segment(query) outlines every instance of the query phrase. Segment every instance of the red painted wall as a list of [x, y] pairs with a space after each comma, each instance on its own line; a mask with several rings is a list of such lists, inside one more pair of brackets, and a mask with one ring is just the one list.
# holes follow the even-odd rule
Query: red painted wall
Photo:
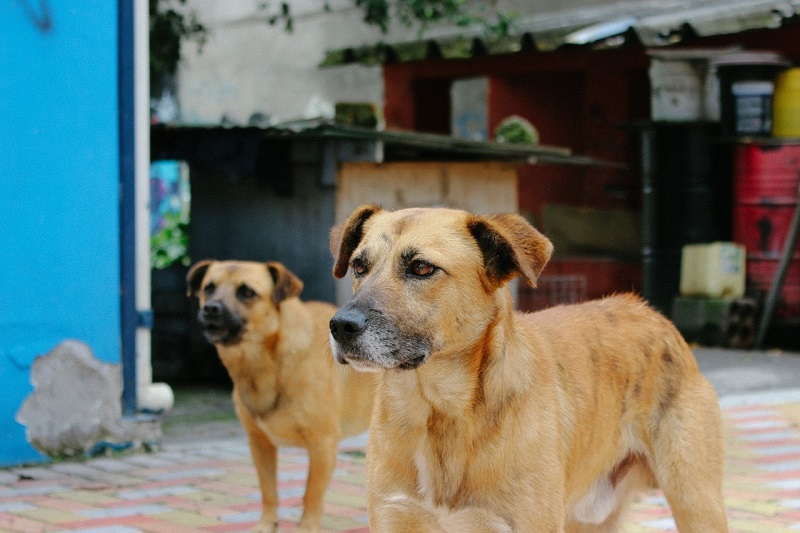
[[[571, 148], [576, 153], [626, 163], [637, 160], [637, 155], [632, 132], [619, 125], [646, 118], [649, 113], [649, 91], [646, 55], [641, 47], [632, 46], [621, 49], [594, 52], [588, 48], [570, 49], [549, 53], [528, 52], [502, 56], [479, 57], [468, 60], [434, 60], [386, 65], [384, 69], [385, 93], [385, 117], [389, 128], [445, 133], [449, 123], [449, 98], [446, 102], [439, 93], [448, 89], [451, 81], [460, 77], [485, 76], [489, 77], [488, 116], [490, 133], [507, 116], [515, 114], [530, 120], [538, 130], [541, 143]], [[590, 168], [555, 165], [522, 166], [519, 171], [520, 209], [540, 220], [542, 204], [561, 203], [580, 206], [638, 208], [640, 199], [638, 170], [634, 164], [628, 169], [597, 167]]]
[[[411, 63], [386, 64], [384, 68], [385, 116], [388, 128], [445, 133], [449, 119], [449, 98], [442, 95], [453, 79], [484, 76], [489, 78], [488, 115], [490, 132], [509, 114], [518, 114], [530, 120], [539, 131], [541, 143], [567, 147], [579, 154], [622, 163], [624, 167], [576, 167], [545, 165], [524, 166], [519, 169], [519, 208], [541, 222], [542, 206], [548, 202], [579, 206], [640, 210], [641, 204], [640, 149], [633, 123], [648, 120], [650, 115], [649, 59], [644, 48], [634, 43], [617, 49], [593, 50], [589, 47], [569, 48], [553, 52], [523, 52], [500, 56], [483, 56], [465, 60], [429, 60]], [[759, 30], [712, 38], [699, 38], [684, 43], [681, 47], [718, 47], [738, 45], [748, 49], [776, 50], [800, 65], [800, 23], [776, 30]], [[640, 264], [627, 264], [627, 276], [611, 268], [608, 278], [616, 280], [614, 290], [635, 290]], [[549, 269], [551, 275], [558, 267], [555, 261]]]
[[[580, 73], [567, 73], [556, 76], [546, 73], [512, 77], [494, 77], [490, 79], [488, 112], [489, 118], [489, 131], [493, 132], [501, 121], [509, 115], [519, 115], [530, 121], [540, 134], [540, 144], [563, 146], [579, 151], [583, 142], [583, 115], [581, 106], [574, 104], [583, 100], [584, 80]], [[581, 167], [570, 167], [558, 165], [529, 165], [519, 169], [519, 194], [520, 210], [530, 212], [537, 221], [541, 220], [541, 208], [544, 203], [551, 202], [571, 204], [580, 203], [581, 189], [586, 170]]]

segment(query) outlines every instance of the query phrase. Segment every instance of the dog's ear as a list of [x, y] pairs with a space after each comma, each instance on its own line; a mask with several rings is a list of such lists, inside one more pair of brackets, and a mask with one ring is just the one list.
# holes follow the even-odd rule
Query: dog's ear
[[271, 276], [273, 281], [274, 287], [272, 295], [273, 300], [276, 305], [288, 298], [297, 296], [302, 292], [304, 285], [302, 281], [282, 264], [278, 262], [266, 262], [267, 269]]
[[486, 272], [490, 282], [498, 286], [519, 274], [523, 275], [534, 287], [541, 272], [551, 255], [553, 247], [550, 241], [520, 216], [515, 214], [500, 214], [487, 217], [472, 216], [467, 223], [468, 229], [476, 240], [482, 253]]
[[363, 226], [366, 221], [377, 212], [382, 211], [382, 207], [375, 205], [364, 205], [355, 210], [348, 219], [333, 227], [330, 234], [330, 246], [334, 259], [333, 275], [337, 278], [341, 278], [346, 275], [350, 258], [353, 252], [358, 246], [363, 236]]
[[206, 259], [197, 262], [191, 267], [186, 276], [187, 290], [187, 296], [195, 296], [199, 291], [203, 279], [209, 266], [214, 262], [214, 260]]

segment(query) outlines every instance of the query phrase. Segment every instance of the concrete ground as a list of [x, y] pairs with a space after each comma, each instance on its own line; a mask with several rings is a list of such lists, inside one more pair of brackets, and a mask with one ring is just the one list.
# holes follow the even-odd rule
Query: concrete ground
[[698, 348], [694, 352], [701, 371], [714, 385], [720, 397], [789, 389], [800, 389], [800, 353], [776, 350], [764, 351], [733, 350], [717, 348]]
[[245, 433], [241, 426], [236, 418], [231, 399], [231, 391], [229, 386], [184, 386], [174, 387], [175, 399], [175, 404], [173, 409], [165, 415], [162, 425], [163, 436], [162, 441], [163, 446], [195, 441], [199, 439], [206, 440], [215, 440], [235, 438], [245, 438]]
[[[162, 449], [149, 453], [111, 455], [78, 462], [57, 462], [49, 465], [0, 470], [0, 531], [70, 531], [122, 533], [143, 532], [188, 533], [206, 531], [248, 531], [258, 518], [260, 505], [256, 480], [244, 434], [234, 417], [229, 392], [223, 388], [176, 389], [176, 407], [164, 418]], [[790, 532], [800, 530], [800, 353], [752, 352], [697, 348], [696, 355], [701, 369], [716, 386], [722, 404], [727, 444], [725, 494], [732, 532]], [[364, 494], [364, 436], [343, 443], [333, 480], [327, 494], [323, 530], [368, 533]], [[303, 450], [288, 449], [280, 452], [281, 531], [293, 531], [299, 518], [308, 458]], [[655, 490], [635, 503], [623, 532], [675, 532], [675, 525], [663, 496]]]

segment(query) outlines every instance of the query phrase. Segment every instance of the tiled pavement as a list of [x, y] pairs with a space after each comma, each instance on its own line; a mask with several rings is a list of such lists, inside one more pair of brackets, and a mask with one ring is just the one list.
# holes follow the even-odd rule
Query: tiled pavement
[[[63, 462], [45, 466], [0, 470], [0, 531], [28, 532], [71, 531], [115, 533], [144, 532], [172, 533], [248, 531], [259, 515], [260, 503], [255, 477], [245, 440], [237, 439], [206, 443], [172, 444], [159, 452], [76, 462]], [[732, 531], [774, 533], [800, 531], [800, 402], [724, 407], [728, 448], [725, 485], [725, 494]], [[343, 448], [327, 497], [323, 527], [329, 531], [368, 532], [363, 485], [364, 471], [363, 438]], [[281, 531], [293, 531], [300, 514], [307, 459], [302, 450], [282, 450], [280, 456]], [[674, 523], [663, 498], [656, 492], [636, 503], [624, 531], [629, 533], [675, 531]]]

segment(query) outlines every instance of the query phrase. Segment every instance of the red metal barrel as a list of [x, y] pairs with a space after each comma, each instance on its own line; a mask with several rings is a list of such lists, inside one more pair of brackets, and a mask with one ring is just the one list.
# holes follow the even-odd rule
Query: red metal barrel
[[[798, 184], [800, 180], [800, 144], [771, 141], [743, 143], [736, 146], [734, 165], [734, 201], [732, 226], [733, 240], [745, 246], [747, 253], [747, 282], [751, 292], [764, 294], [769, 291], [777, 269], [792, 219], [798, 204]], [[777, 315], [784, 317], [800, 316], [800, 242], [795, 249], [779, 300]]]
[[[749, 204], [741, 203], [734, 206], [732, 228], [734, 241], [743, 244], [746, 248], [748, 257], [756, 256], [762, 258], [779, 259], [782, 253], [791, 222], [796, 206], [796, 202], [792, 204]], [[800, 244], [795, 247], [793, 256], [800, 259]]]
[[764, 144], [749, 143], [736, 145], [734, 168], [735, 175], [734, 186], [734, 197], [736, 202], [742, 204], [795, 204], [798, 200], [798, 176], [800, 176], [800, 144]]

